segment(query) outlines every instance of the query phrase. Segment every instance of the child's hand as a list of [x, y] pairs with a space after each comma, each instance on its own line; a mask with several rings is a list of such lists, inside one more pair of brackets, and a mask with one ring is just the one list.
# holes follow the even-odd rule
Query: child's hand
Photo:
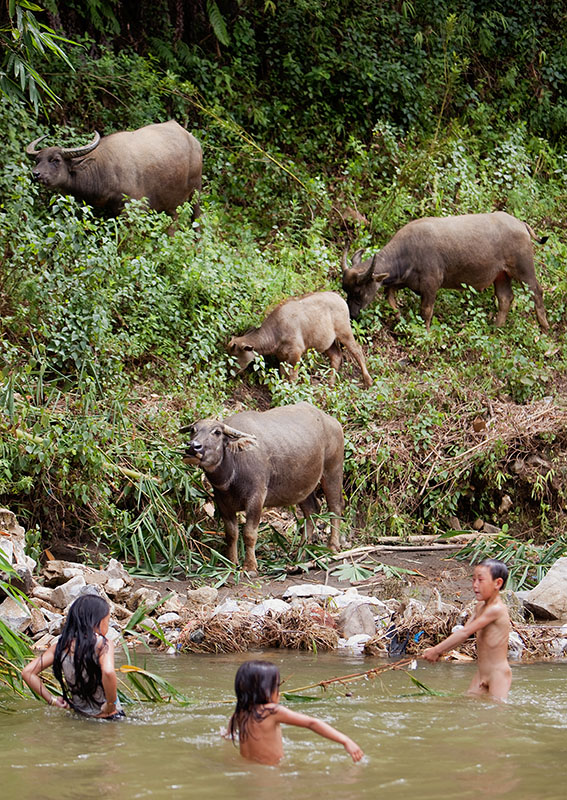
[[344, 745], [346, 750], [352, 758], [353, 761], [356, 762], [360, 761], [364, 755], [362, 750], [352, 739], [347, 739]]
[[63, 697], [57, 696], [52, 696], [52, 702], [49, 704], [61, 709], [68, 709], [69, 705]]
[[435, 662], [439, 659], [440, 655], [433, 646], [424, 650], [420, 657], [431, 662]]
[[116, 702], [110, 703], [106, 700], [101, 709], [101, 713], [97, 716], [101, 718], [111, 716], [117, 713]]

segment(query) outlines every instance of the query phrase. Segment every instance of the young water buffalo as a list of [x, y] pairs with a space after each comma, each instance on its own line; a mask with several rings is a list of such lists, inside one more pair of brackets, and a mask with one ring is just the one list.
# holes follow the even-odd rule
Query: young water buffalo
[[310, 515], [318, 512], [320, 506], [315, 494], [317, 487], [321, 486], [332, 514], [330, 546], [334, 551], [339, 549], [339, 527], [342, 510], [342, 483], [344, 450], [343, 431], [338, 421], [308, 403], [303, 402], [294, 405], [275, 408], [265, 412], [247, 411], [231, 416], [226, 422], [209, 419], [202, 420], [181, 429], [180, 433], [189, 433], [191, 438], [183, 458], [185, 463], [201, 466], [213, 487], [215, 502], [223, 520], [230, 561], [237, 562], [237, 539], [238, 535], [237, 512], [244, 511], [246, 515], [244, 530], [245, 556], [243, 570], [257, 571], [255, 548], [262, 509], [267, 507], [299, 505], [306, 519], [307, 537], [312, 536], [313, 526]]
[[[266, 317], [261, 326], [239, 337], [232, 338], [227, 348], [230, 355], [236, 357], [242, 370], [258, 355], [274, 355], [281, 362], [286, 362], [295, 368], [303, 354], [310, 348], [326, 354], [333, 369], [339, 371], [343, 358], [339, 343], [347, 349], [358, 363], [362, 373], [365, 387], [370, 387], [372, 380], [367, 370], [364, 354], [360, 346], [355, 340], [351, 329], [348, 307], [343, 298], [335, 292], [317, 292], [298, 298], [290, 298], [279, 305]], [[297, 376], [297, 369], [293, 369], [289, 375], [293, 381]], [[330, 382], [333, 386], [335, 377], [333, 373]]]
[[531, 238], [542, 244], [548, 237], [538, 238], [529, 225], [504, 212], [446, 217], [431, 217], [412, 221], [399, 230], [383, 249], [365, 261], [361, 261], [361, 251], [356, 252], [350, 270], [346, 264], [346, 253], [343, 258], [343, 284], [351, 317], [356, 318], [362, 309], [372, 302], [380, 285], [386, 287], [389, 305], [397, 312], [395, 289], [407, 287], [421, 296], [421, 312], [428, 330], [432, 319], [435, 296], [439, 288], [460, 289], [464, 283], [480, 291], [493, 284], [499, 307], [495, 322], [498, 327], [504, 324], [513, 299], [511, 279], [528, 284], [533, 294], [537, 319], [541, 328], [547, 331], [548, 325], [540, 287], [535, 275]]

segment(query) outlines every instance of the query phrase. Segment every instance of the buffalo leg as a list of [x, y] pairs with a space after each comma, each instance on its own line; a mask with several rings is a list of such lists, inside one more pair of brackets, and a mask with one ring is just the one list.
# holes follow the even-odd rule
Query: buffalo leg
[[305, 529], [303, 541], [309, 543], [313, 541], [314, 525], [311, 515], [319, 513], [320, 509], [320, 504], [314, 492], [312, 492], [307, 498], [298, 504], [303, 514], [305, 519], [304, 523]]
[[329, 359], [331, 367], [334, 371], [330, 378], [329, 382], [331, 386], [334, 386], [336, 377], [335, 373], [339, 371], [343, 361], [343, 355], [336, 341], [325, 351], [325, 354]]
[[431, 321], [433, 316], [433, 312], [435, 297], [435, 292], [426, 292], [421, 295], [421, 302], [420, 311], [425, 323], [426, 330], [429, 332]]
[[227, 556], [229, 560], [236, 564], [238, 560], [237, 553], [238, 525], [237, 520], [235, 515], [228, 517], [223, 517], [224, 528], [227, 547]]
[[395, 313], [396, 317], [399, 318], [400, 314], [397, 304], [396, 290], [392, 287], [388, 287], [386, 290], [386, 298], [388, 303], [392, 309]]
[[498, 328], [505, 324], [508, 312], [513, 301], [513, 291], [510, 277], [506, 272], [502, 271], [496, 277], [494, 281], [494, 290], [498, 305], [498, 311], [494, 323]]
[[243, 566], [243, 570], [250, 572], [257, 572], [257, 563], [255, 553], [255, 548], [257, 540], [257, 533], [263, 505], [260, 502], [247, 505], [246, 512], [246, 521], [243, 530], [243, 536], [245, 548], [245, 558]]
[[532, 281], [528, 282], [528, 285], [531, 290], [533, 295], [536, 314], [540, 328], [545, 331], [549, 330], [549, 326], [543, 301], [543, 294], [540, 286], [535, 276]]
[[342, 458], [340, 464], [332, 469], [325, 472], [321, 480], [321, 485], [326, 498], [328, 509], [332, 515], [331, 522], [331, 532], [329, 545], [330, 549], [336, 552], [340, 549], [340, 521], [343, 509], [342, 488], [343, 467]]
[[367, 368], [363, 350], [361, 346], [359, 345], [352, 335], [347, 339], [346, 338], [341, 340], [342, 343], [351, 354], [358, 364], [363, 376], [363, 381], [366, 388], [370, 387], [372, 380]]

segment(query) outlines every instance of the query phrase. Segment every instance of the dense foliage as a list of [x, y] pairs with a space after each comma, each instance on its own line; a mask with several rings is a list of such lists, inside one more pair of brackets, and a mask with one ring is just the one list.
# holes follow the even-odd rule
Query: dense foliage
[[[144, 569], [199, 568], [217, 549], [201, 477], [180, 463], [178, 427], [194, 417], [310, 399], [339, 418], [347, 433], [345, 533], [369, 538], [385, 533], [435, 532], [479, 516], [539, 538], [564, 527], [565, 428], [561, 426], [521, 445], [500, 440], [475, 451], [471, 421], [490, 418], [492, 405], [563, 397], [565, 365], [566, 239], [563, 224], [567, 172], [562, 144], [567, 108], [562, 88], [567, 62], [561, 39], [563, 4], [420, 1], [392, 3], [348, 2], [185, 3], [50, 2], [45, 24], [81, 45], [65, 48], [73, 72], [46, 50], [40, 70], [60, 101], [37, 118], [22, 95], [7, 90], [0, 100], [0, 125], [7, 133], [0, 182], [2, 268], [0, 274], [0, 500], [20, 516], [36, 544], [97, 542]], [[259, 359], [244, 377], [237, 376], [223, 349], [230, 336], [260, 322], [265, 309], [291, 294], [340, 286], [340, 255], [345, 243], [370, 249], [382, 246], [402, 224], [416, 217], [506, 209], [551, 238], [535, 255], [551, 328], [545, 336], [538, 331], [528, 290], [520, 286], [505, 329], [491, 328], [492, 292], [440, 292], [430, 335], [419, 318], [417, 298], [404, 291], [399, 322], [381, 299], [364, 312], [354, 332], [366, 351], [374, 386], [364, 391], [353, 365], [345, 366], [333, 390], [327, 385], [327, 361], [311, 353], [304, 359], [296, 386], [282, 380], [274, 366]], [[133, 203], [118, 219], [104, 219], [72, 198], [48, 195], [33, 184], [22, 152], [27, 142], [46, 132], [66, 142], [81, 141], [95, 129], [105, 133], [171, 117], [188, 125], [204, 145], [205, 177], [200, 230], [192, 227], [190, 208], [182, 208], [178, 233], [167, 236], [168, 219]], [[532, 448], [548, 466], [517, 473], [510, 466]], [[512, 509], [498, 514], [503, 495], [512, 496]]]

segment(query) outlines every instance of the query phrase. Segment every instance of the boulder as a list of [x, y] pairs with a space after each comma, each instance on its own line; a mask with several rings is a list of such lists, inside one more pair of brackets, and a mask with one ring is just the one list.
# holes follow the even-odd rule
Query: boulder
[[58, 608], [65, 609], [81, 594], [81, 589], [86, 586], [85, 577], [81, 574], [73, 577], [55, 588], [52, 593], [51, 598], [51, 603]]
[[180, 595], [176, 592], [172, 591], [165, 601], [160, 607], [160, 611], [164, 613], [171, 613], [169, 612], [179, 613], [186, 605], [186, 600]]
[[129, 609], [135, 611], [143, 602], [148, 610], [149, 609], [160, 601], [161, 597], [160, 591], [146, 587], [139, 587], [130, 597], [127, 604]]
[[12, 631], [22, 632], [26, 630], [32, 620], [32, 614], [22, 600], [19, 602], [10, 596], [7, 596], [0, 605], [0, 620], [6, 624]]
[[[253, 606], [250, 613], [255, 616], [264, 616], [269, 612], [276, 614], [283, 613], [291, 610], [291, 605], [282, 600], [273, 598], [271, 599], [267, 599]], [[321, 610], [319, 606], [316, 607]]]
[[525, 607], [537, 617], [544, 619], [567, 619], [567, 557], [562, 557], [556, 561], [539, 584], [530, 591], [524, 601]]
[[190, 605], [197, 606], [215, 605], [218, 598], [218, 590], [213, 587], [204, 586], [193, 590], [187, 590], [187, 599]]
[[25, 553], [25, 531], [23, 527], [18, 524], [15, 514], [9, 510], [4, 508], [0, 508], [0, 548], [4, 557], [11, 565], [25, 567], [32, 574], [36, 566], [36, 562]]
[[48, 560], [42, 570], [42, 575], [44, 579], [44, 585], [48, 587], [56, 587], [67, 582], [71, 578], [80, 575], [84, 576], [86, 572], [92, 573], [96, 571], [75, 563], [62, 560]]
[[369, 605], [356, 603], [352, 603], [342, 610], [337, 620], [337, 626], [341, 636], [347, 640], [354, 636], [365, 634], [370, 638], [376, 634], [376, 627], [373, 612]]
[[283, 595], [284, 598], [315, 597], [325, 599], [341, 594], [340, 590], [334, 587], [320, 584], [301, 584], [299, 585], [291, 586], [287, 588]]
[[164, 613], [157, 617], [157, 623], [162, 626], [170, 626], [179, 623], [181, 619], [180, 615], [174, 612], [167, 612], [169, 613]]
[[40, 600], [51, 603], [53, 589], [51, 588], [38, 585], [33, 588], [31, 593], [31, 597]]

